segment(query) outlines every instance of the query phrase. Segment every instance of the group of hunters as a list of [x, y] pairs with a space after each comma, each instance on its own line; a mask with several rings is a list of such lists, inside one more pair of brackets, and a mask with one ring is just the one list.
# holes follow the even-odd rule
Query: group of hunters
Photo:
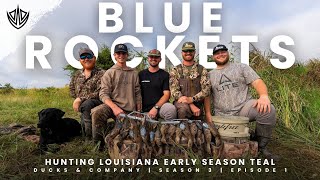
[[[194, 42], [185, 42], [181, 50], [182, 62], [179, 66], [173, 67], [169, 73], [158, 67], [161, 60], [161, 52], [156, 49], [150, 50], [148, 54], [148, 68], [143, 70], [138, 73], [134, 69], [127, 66], [128, 54], [128, 47], [124, 44], [116, 44], [113, 55], [116, 60], [116, 64], [106, 71], [100, 69], [95, 66], [96, 58], [93, 52], [88, 48], [81, 48], [79, 52], [80, 62], [83, 68], [75, 73], [70, 82], [70, 94], [75, 99], [73, 103], [73, 109], [78, 112], [81, 112], [81, 121], [85, 134], [88, 139], [92, 138], [95, 143], [100, 142], [100, 147], [104, 147], [104, 137], [109, 126], [108, 119], [112, 118], [114, 119], [121, 114], [136, 111], [147, 113], [153, 119], [161, 118], [165, 120], [176, 119], [203, 119], [211, 124], [211, 99], [213, 103], [214, 114], [218, 116], [243, 116], [248, 117], [250, 121], [256, 121], [256, 128], [255, 132], [259, 150], [268, 159], [275, 159], [279, 157], [270, 153], [266, 147], [271, 138], [272, 131], [276, 123], [276, 112], [274, 107], [270, 102], [266, 85], [263, 81], [251, 67], [245, 64], [229, 62], [229, 53], [226, 46], [219, 44], [213, 48], [212, 59], [218, 67], [209, 72], [195, 60], [196, 51]], [[250, 84], [257, 91], [259, 99], [253, 99], [249, 91]], [[171, 96], [173, 100], [173, 103], [168, 102]]]

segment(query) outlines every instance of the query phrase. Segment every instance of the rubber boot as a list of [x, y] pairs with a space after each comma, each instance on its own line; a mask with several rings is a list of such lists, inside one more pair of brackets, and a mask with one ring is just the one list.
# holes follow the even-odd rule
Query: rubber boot
[[80, 116], [81, 122], [80, 120], [82, 133], [83, 136], [82, 137], [86, 136], [85, 135], [85, 127], [83, 115], [82, 113]]
[[272, 129], [273, 131], [274, 126], [270, 125], [258, 124], [257, 122], [256, 127], [256, 133], [258, 144], [259, 152], [267, 159], [272, 159], [275, 161], [279, 161], [280, 159], [281, 158], [277, 155], [272, 154], [270, 151], [268, 151], [266, 147], [271, 139], [272, 133]]
[[103, 151], [104, 149], [105, 144], [104, 137], [105, 127], [103, 125], [93, 124], [92, 125], [92, 137], [95, 144], [99, 144], [99, 151]]
[[84, 133], [85, 131], [86, 140], [89, 140], [89, 142], [92, 138], [92, 123], [91, 119], [83, 119], [84, 123]]

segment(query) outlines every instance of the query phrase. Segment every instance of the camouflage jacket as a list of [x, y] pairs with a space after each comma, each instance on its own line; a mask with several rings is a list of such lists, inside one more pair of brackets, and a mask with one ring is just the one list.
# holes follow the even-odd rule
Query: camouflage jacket
[[[193, 96], [196, 101], [200, 101], [204, 99], [206, 97], [210, 95], [210, 82], [208, 78], [208, 72], [204, 67], [201, 74], [199, 74], [197, 65], [198, 66], [199, 65], [196, 61], [190, 70], [185, 66], [182, 63], [182, 70], [184, 77], [189, 77], [187, 78], [193, 79], [198, 78], [196, 77], [201, 76], [200, 84], [201, 86], [201, 91], [195, 95]], [[172, 99], [173, 97], [175, 101], [179, 99], [179, 98], [184, 95], [181, 93], [180, 83], [179, 85], [179, 80], [181, 76], [177, 67], [173, 67], [170, 72], [170, 88]]]
[[82, 69], [77, 71], [72, 78], [69, 86], [70, 90], [70, 93], [71, 97], [76, 98], [80, 98], [82, 102], [88, 99], [99, 99], [99, 93], [101, 85], [101, 78], [105, 72], [106, 71], [96, 68], [95, 67], [92, 71], [90, 76], [86, 79]]

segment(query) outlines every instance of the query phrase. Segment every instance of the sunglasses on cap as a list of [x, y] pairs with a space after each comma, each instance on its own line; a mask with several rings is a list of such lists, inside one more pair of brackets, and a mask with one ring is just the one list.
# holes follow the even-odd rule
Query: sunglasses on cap
[[162, 57], [158, 56], [149, 55], [148, 57], [151, 58], [158, 59], [159, 58], [160, 59]]
[[93, 55], [89, 54], [82, 54], [84, 55], [80, 55], [80, 59], [84, 59], [83, 60], [87, 58], [88, 59], [92, 59], [93, 57]]
[[192, 53], [196, 50], [181, 50], [185, 53], [189, 52]]

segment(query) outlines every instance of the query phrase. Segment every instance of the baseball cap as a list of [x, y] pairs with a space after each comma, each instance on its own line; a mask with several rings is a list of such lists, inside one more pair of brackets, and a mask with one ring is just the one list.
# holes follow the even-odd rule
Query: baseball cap
[[119, 52], [123, 52], [128, 53], [128, 50], [126, 45], [124, 44], [117, 44], [114, 49], [115, 54], [116, 53]]
[[87, 48], [80, 48], [79, 52], [79, 56], [81, 56], [81, 55], [86, 53], [87, 54], [92, 54], [90, 55], [94, 56], [94, 54], [91, 49]]
[[182, 51], [185, 50], [195, 50], [195, 44], [192, 42], [185, 42], [182, 47]]
[[161, 52], [160, 51], [156, 49], [153, 49], [149, 51], [148, 56], [152, 56], [161, 57]]
[[223, 50], [228, 51], [228, 49], [225, 45], [219, 44], [213, 48], [213, 54], [214, 54], [218, 51]]

